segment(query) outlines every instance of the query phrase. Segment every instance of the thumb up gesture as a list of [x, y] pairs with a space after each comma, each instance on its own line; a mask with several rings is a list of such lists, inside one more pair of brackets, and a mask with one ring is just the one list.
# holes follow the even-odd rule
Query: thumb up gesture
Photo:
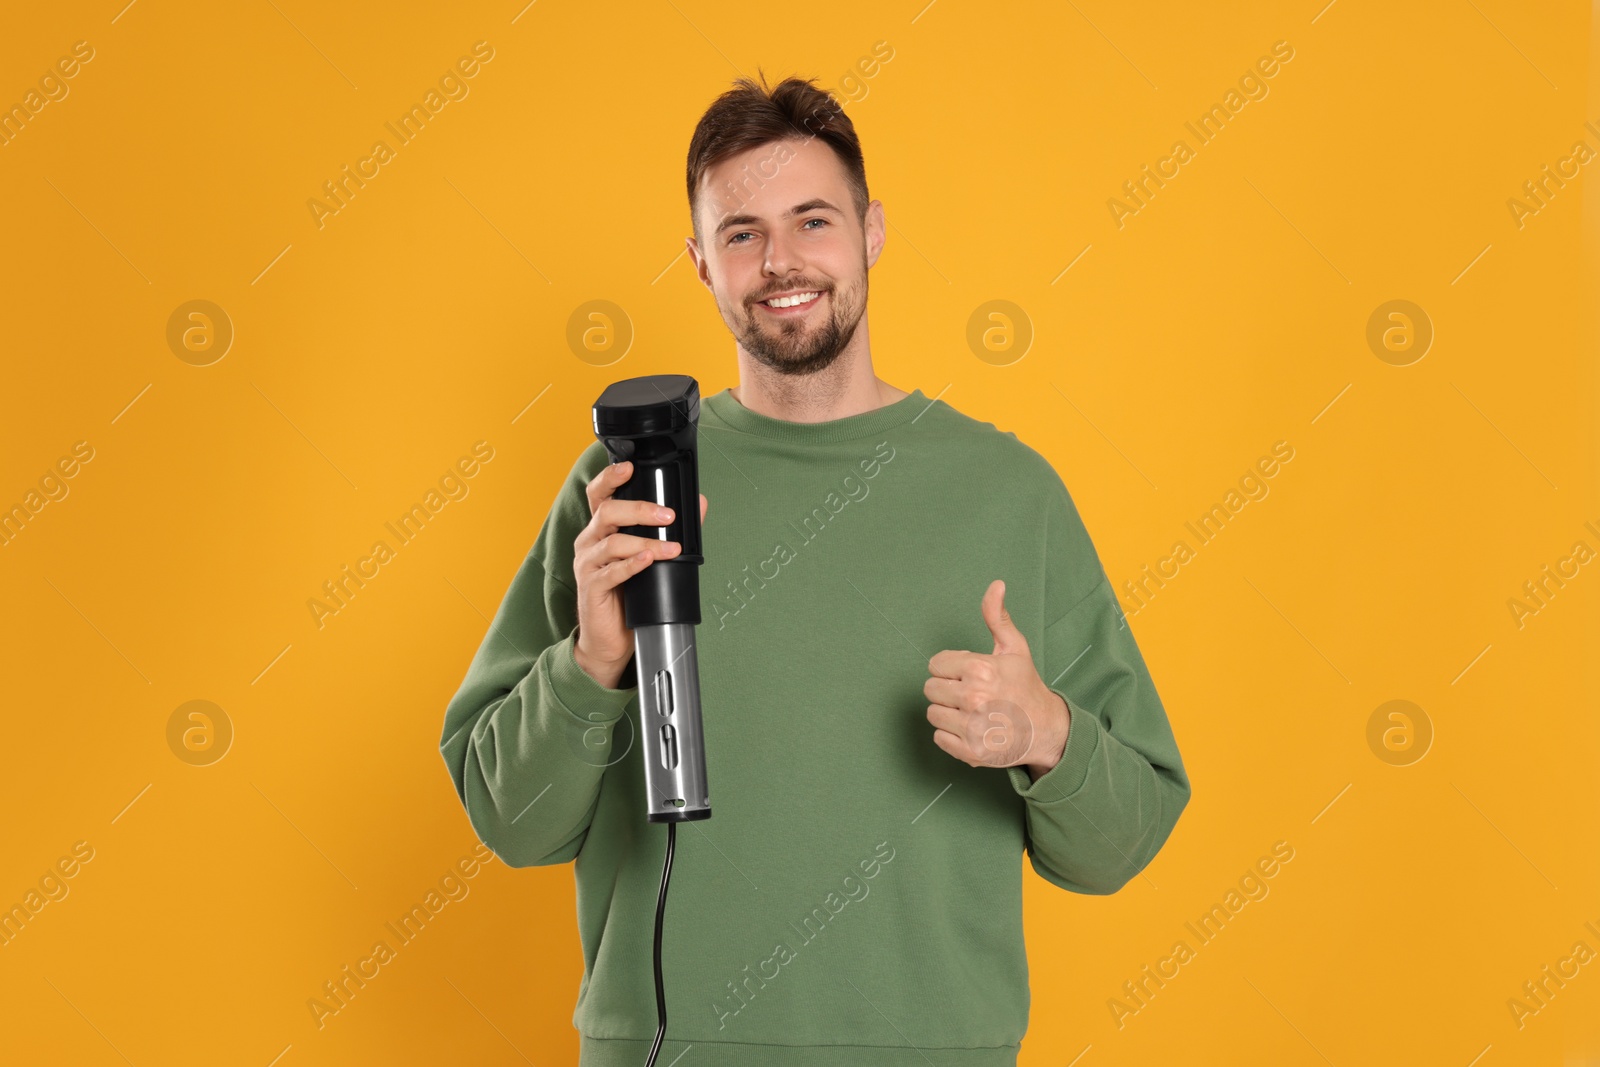
[[1060, 761], [1070, 727], [1070, 711], [1065, 701], [1045, 684], [1036, 671], [1027, 642], [1004, 607], [1005, 582], [996, 579], [988, 588], [979, 607], [994, 641], [991, 654], [957, 650], [941, 651], [930, 659], [924, 693], [931, 702], [926, 716], [935, 729], [933, 740], [942, 750], [972, 766], [1005, 767], [1024, 766], [1035, 781]]

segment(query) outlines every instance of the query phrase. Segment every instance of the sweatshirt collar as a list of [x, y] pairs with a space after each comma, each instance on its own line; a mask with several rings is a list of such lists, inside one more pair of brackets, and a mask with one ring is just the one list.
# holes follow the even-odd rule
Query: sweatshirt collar
[[702, 398], [702, 411], [709, 411], [718, 422], [735, 431], [775, 440], [799, 443], [817, 444], [851, 440], [875, 434], [919, 417], [932, 403], [919, 388], [907, 396], [876, 409], [839, 419], [813, 423], [794, 422], [775, 418], [752, 411], [732, 396], [730, 388]]

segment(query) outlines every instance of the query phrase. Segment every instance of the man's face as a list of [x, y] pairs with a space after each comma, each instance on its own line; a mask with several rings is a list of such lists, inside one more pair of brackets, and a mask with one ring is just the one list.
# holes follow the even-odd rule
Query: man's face
[[[772, 142], [728, 158], [704, 173], [697, 206], [704, 247], [691, 237], [689, 245], [700, 279], [711, 289], [725, 323], [747, 353], [765, 365], [785, 375], [811, 375], [834, 363], [854, 335], [866, 308], [869, 269], [882, 249], [884, 228], [881, 202], [872, 200], [864, 223], [857, 218], [842, 164], [827, 143], [814, 139]], [[802, 296], [801, 304], [775, 308], [765, 301], [785, 294]]]

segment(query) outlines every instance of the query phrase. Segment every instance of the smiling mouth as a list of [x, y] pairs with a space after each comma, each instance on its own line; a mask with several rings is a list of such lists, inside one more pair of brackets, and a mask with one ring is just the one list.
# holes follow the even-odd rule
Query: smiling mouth
[[777, 312], [795, 312], [803, 310], [818, 301], [825, 295], [825, 291], [818, 290], [779, 295], [756, 303], [770, 311]]

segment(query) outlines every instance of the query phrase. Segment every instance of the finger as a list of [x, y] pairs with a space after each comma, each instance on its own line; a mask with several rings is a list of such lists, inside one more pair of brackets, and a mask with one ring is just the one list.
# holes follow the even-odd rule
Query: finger
[[945, 650], [934, 655], [928, 663], [928, 671], [935, 677], [951, 679], [961, 679], [970, 677], [973, 669], [979, 661], [988, 659], [988, 655], [962, 650]]
[[595, 570], [605, 567], [618, 560], [644, 553], [653, 558], [669, 558], [678, 554], [682, 546], [676, 541], [667, 541], [618, 532], [607, 535], [581, 553], [579, 570]]
[[637, 535], [618, 532], [604, 536], [589, 551], [589, 566], [604, 566], [612, 560], [620, 560], [645, 551], [657, 558], [665, 558], [683, 551], [683, 545], [675, 541], [663, 541], [657, 537], [641, 537]]
[[975, 764], [975, 756], [966, 744], [957, 735], [941, 729], [935, 731], [933, 738], [936, 745], [951, 756], [969, 764]]
[[926, 716], [929, 723], [939, 729], [960, 737], [964, 735], [968, 722], [968, 713], [943, 704], [934, 703], [929, 705]]
[[591, 602], [600, 602], [618, 586], [653, 562], [651, 553], [647, 551], [641, 552], [614, 560], [597, 570], [583, 586]]
[[703, 523], [708, 507], [708, 502], [707, 498], [704, 494], [700, 494], [700, 512], [701, 520]]
[[607, 504], [612, 501], [614, 492], [632, 474], [632, 464], [628, 460], [609, 466], [595, 475], [585, 488], [590, 510], [591, 518], [575, 539], [575, 547], [582, 548], [601, 539], [616, 528], [615, 524], [607, 525], [602, 514], [608, 512]]
[[987, 589], [981, 603], [981, 612], [994, 640], [993, 654], [1019, 654], [1028, 652], [1027, 642], [1004, 606], [1005, 586], [1004, 581], [996, 579]]
[[596, 510], [601, 501], [610, 497], [617, 487], [627, 480], [633, 474], [631, 461], [624, 461], [610, 464], [591, 479], [586, 486], [585, 492], [589, 502], [591, 514]]
[[661, 526], [672, 522], [675, 517], [673, 509], [659, 505], [650, 500], [631, 500], [612, 498], [602, 501], [591, 519], [592, 534], [597, 541], [626, 526]]
[[931, 677], [924, 683], [923, 694], [930, 701], [953, 708], [968, 710], [966, 694], [967, 690], [964, 684], [956, 680], [935, 677]]

